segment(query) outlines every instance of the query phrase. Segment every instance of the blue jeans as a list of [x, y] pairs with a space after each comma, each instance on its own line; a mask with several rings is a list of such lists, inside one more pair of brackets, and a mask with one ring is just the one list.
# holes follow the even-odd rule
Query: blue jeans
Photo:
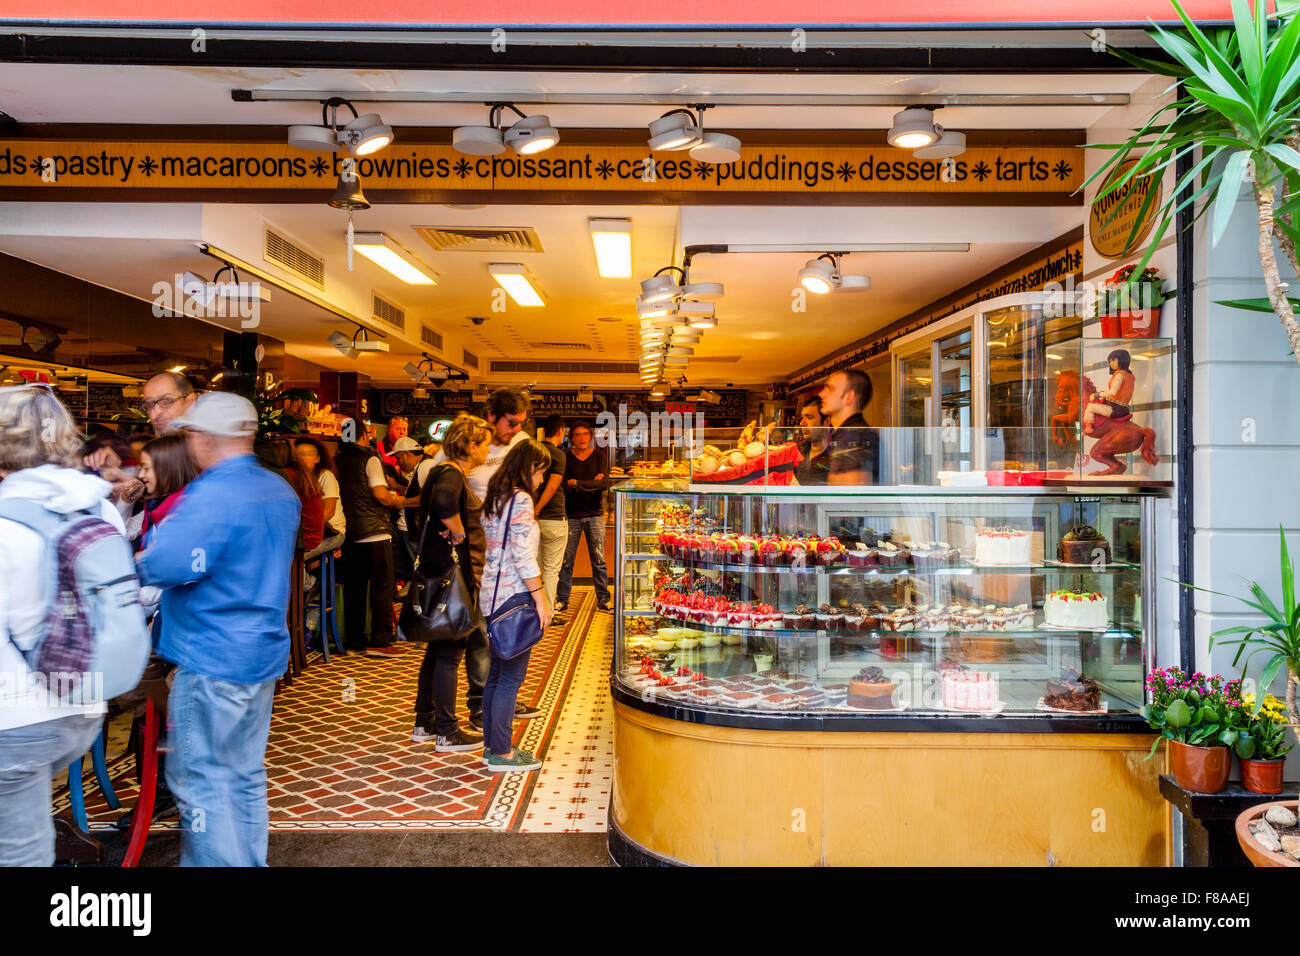
[[183, 833], [180, 866], [266, 866], [269, 820], [264, 759], [268, 739], [275, 680], [254, 684], [238, 684], [207, 677], [182, 667], [178, 669], [169, 699], [169, 754], [166, 766], [166, 779], [180, 810]]
[[518, 692], [525, 676], [531, 649], [510, 660], [503, 660], [493, 653], [483, 696], [483, 729], [486, 749], [492, 754], [503, 755], [512, 753], [512, 730]]
[[568, 540], [556, 592], [556, 600], [560, 603], [567, 603], [571, 593], [574, 565], [580, 538], [586, 532], [588, 554], [592, 572], [592, 578], [599, 604], [608, 603], [611, 598], [604, 554], [605, 532], [605, 519], [603, 515], [568, 518]]
[[55, 836], [51, 804], [51, 780], [57, 771], [66, 769], [71, 761], [85, 754], [99, 733], [104, 718], [99, 714], [91, 716], [74, 715], [0, 731], [0, 867], [31, 866], [53, 866], [55, 858]]

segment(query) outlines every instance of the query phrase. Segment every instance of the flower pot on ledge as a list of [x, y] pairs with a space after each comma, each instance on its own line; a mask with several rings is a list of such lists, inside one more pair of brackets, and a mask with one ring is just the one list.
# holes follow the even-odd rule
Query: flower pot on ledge
[[1222, 746], [1210, 747], [1195, 746], [1171, 740], [1168, 745], [1170, 766], [1176, 781], [1185, 790], [1202, 793], [1218, 793], [1226, 786], [1231, 768], [1232, 754], [1230, 749]]
[[1281, 793], [1283, 786], [1283, 771], [1285, 758], [1267, 760], [1249, 759], [1241, 759], [1242, 773], [1242, 784], [1248, 790], [1255, 793], [1271, 795]]
[[1158, 330], [1160, 308], [1152, 308], [1124, 311], [1118, 313], [1119, 320], [1122, 337], [1147, 338], [1155, 336]]

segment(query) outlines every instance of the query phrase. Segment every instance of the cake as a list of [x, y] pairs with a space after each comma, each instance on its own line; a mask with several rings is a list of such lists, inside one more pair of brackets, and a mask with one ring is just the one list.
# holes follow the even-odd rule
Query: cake
[[919, 608], [916, 615], [915, 629], [919, 631], [948, 631], [950, 624], [950, 615], [947, 607], [938, 604]]
[[845, 621], [845, 613], [824, 602], [818, 609], [815, 617], [818, 629], [830, 631], [838, 631], [843, 630]]
[[908, 608], [898, 608], [884, 615], [882, 619], [882, 625], [885, 630], [893, 632], [910, 631], [914, 630], [916, 618], [914, 609]]
[[758, 547], [759, 554], [761, 563], [766, 566], [780, 566], [787, 563], [786, 556], [782, 540], [777, 536], [772, 535], [764, 538]]
[[1022, 631], [1033, 630], [1033, 613], [1028, 604], [1021, 604], [1013, 607], [998, 607], [991, 611], [986, 611], [984, 622], [988, 630], [995, 631]]
[[1091, 564], [1100, 557], [1101, 563], [1109, 564], [1111, 560], [1111, 550], [1109, 542], [1092, 525], [1076, 525], [1068, 530], [1062, 537], [1057, 549], [1057, 559], [1065, 563], [1083, 565]]
[[756, 563], [758, 556], [757, 548], [760, 542], [754, 538], [742, 535], [737, 541], [736, 562], [744, 566], [751, 566]]
[[901, 548], [892, 542], [882, 540], [877, 549], [877, 555], [879, 566], [887, 568], [905, 568], [911, 566], [911, 554], [905, 547]]
[[980, 531], [976, 538], [975, 563], [981, 565], [1003, 565], [1024, 566], [1030, 564], [1030, 541], [1028, 533], [1017, 529], [1003, 528], [986, 528]]
[[849, 567], [862, 568], [878, 565], [877, 552], [875, 548], [859, 541], [853, 549], [846, 551]]
[[806, 567], [812, 562], [810, 558], [807, 541], [801, 538], [791, 538], [784, 541], [785, 560], [790, 566], [799, 568]]
[[853, 605], [844, 612], [844, 623], [846, 631], [855, 632], [862, 632], [866, 629], [865, 625], [867, 619], [868, 611], [865, 605], [858, 603]]
[[1044, 607], [1046, 624], [1053, 626], [1078, 629], [1101, 629], [1107, 627], [1109, 623], [1108, 601], [1104, 595], [1095, 592], [1059, 590], [1048, 594]]
[[836, 537], [829, 537], [820, 540], [817, 545], [817, 559], [820, 564], [827, 566], [843, 565], [847, 561], [847, 551], [844, 545]]
[[751, 626], [758, 629], [776, 629], [780, 627], [782, 622], [782, 614], [774, 609], [773, 605], [762, 603], [755, 605], [751, 620]]
[[942, 699], [944, 708], [951, 710], [982, 712], [998, 710], [1000, 704], [997, 676], [982, 672], [950, 670], [944, 672], [942, 679]]
[[872, 666], [863, 669], [849, 681], [846, 701], [849, 706], [872, 710], [887, 710], [894, 709], [894, 696], [897, 690], [897, 683], [889, 680], [880, 667]]
[[914, 566], [919, 569], [942, 568], [954, 567], [958, 563], [959, 552], [946, 542], [921, 542], [908, 544]]
[[1046, 706], [1058, 709], [1074, 711], [1098, 711], [1101, 705], [1100, 689], [1096, 681], [1082, 676], [1076, 669], [1067, 667], [1058, 678], [1050, 679], [1046, 682], [1044, 701]]

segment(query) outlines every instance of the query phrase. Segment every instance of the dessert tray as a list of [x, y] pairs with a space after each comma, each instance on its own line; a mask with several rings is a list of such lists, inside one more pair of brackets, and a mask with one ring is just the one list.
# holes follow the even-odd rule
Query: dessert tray
[[1099, 709], [1083, 710], [1077, 710], [1062, 708], [1051, 707], [1045, 703], [1045, 697], [1040, 697], [1035, 706], [1035, 710], [1042, 712], [1062, 714], [1065, 715], [1106, 715], [1108, 712], [1108, 702], [1102, 701]]
[[1042, 562], [1037, 562], [1010, 564], [1001, 564], [982, 562], [971, 560], [970, 567], [981, 568], [1014, 569], [1032, 569], [1045, 567]]

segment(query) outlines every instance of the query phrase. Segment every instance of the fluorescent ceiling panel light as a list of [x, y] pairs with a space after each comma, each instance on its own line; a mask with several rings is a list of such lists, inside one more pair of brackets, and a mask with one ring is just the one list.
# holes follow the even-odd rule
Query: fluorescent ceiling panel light
[[354, 238], [354, 249], [359, 253], [404, 282], [416, 285], [438, 285], [434, 275], [414, 258], [410, 253], [385, 234], [376, 232], [357, 232]]
[[589, 219], [589, 227], [599, 275], [605, 278], [632, 278], [632, 258], [631, 254], [632, 222], [627, 219]]
[[519, 305], [525, 307], [541, 307], [545, 304], [539, 293], [530, 281], [523, 266], [517, 263], [491, 263], [489, 267], [489, 272], [495, 280], [511, 297]]

